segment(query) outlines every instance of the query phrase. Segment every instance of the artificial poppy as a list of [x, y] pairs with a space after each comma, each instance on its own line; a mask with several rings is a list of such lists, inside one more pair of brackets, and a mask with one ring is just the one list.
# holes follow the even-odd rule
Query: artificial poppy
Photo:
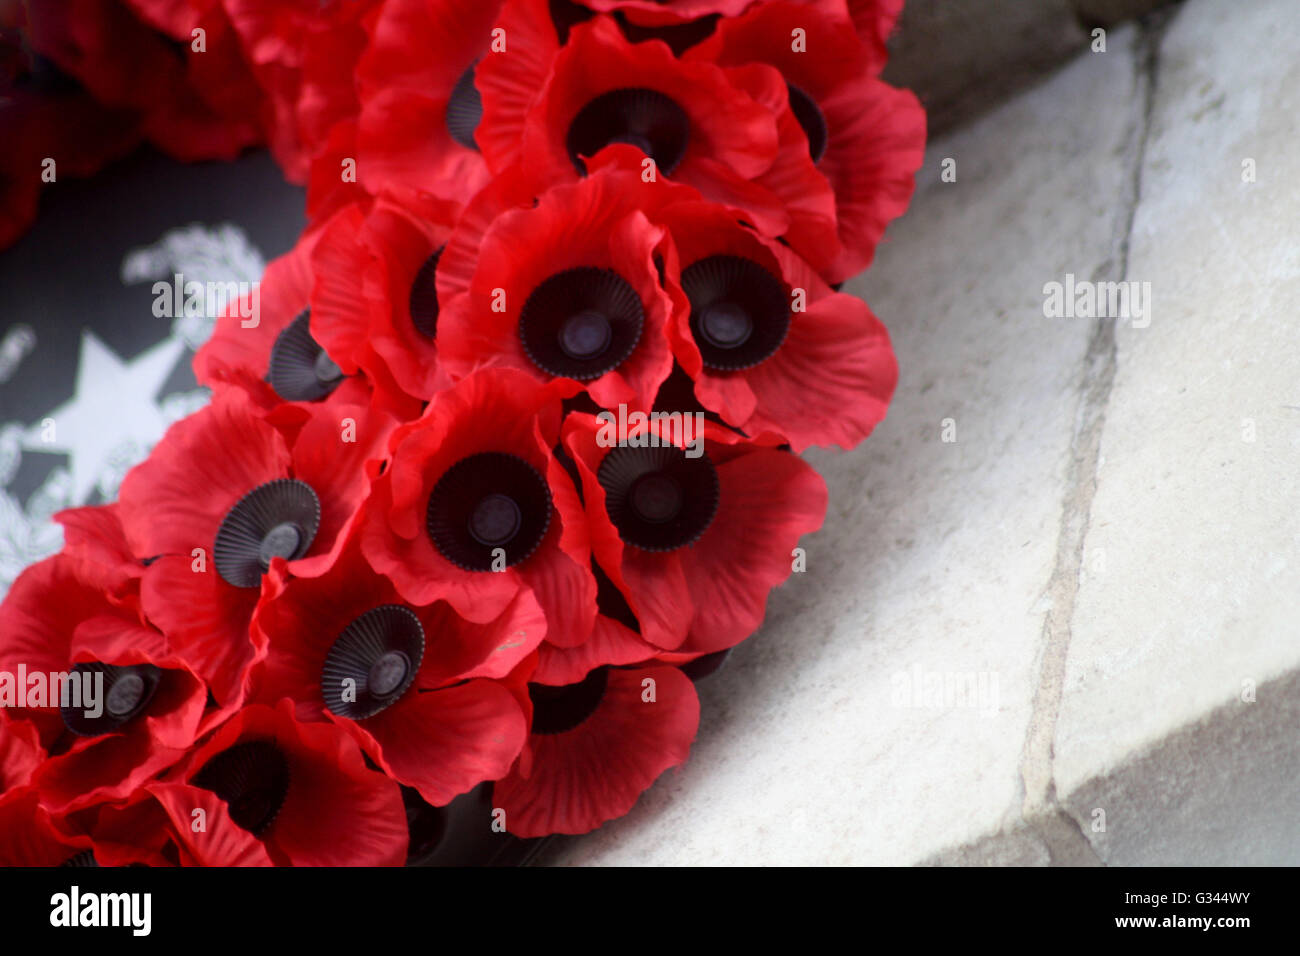
[[216, 394], [211, 405], [171, 427], [147, 460], [127, 474], [120, 489], [120, 510], [127, 540], [135, 556], [151, 560], [141, 581], [141, 600], [146, 616], [205, 679], [222, 706], [242, 698], [251, 665], [264, 652], [250, 639], [249, 622], [271, 560], [283, 559], [295, 575], [319, 575], [332, 564], [379, 464], [395, 421], [382, 412], [359, 405], [320, 405], [299, 425], [292, 442], [264, 418], [242, 391], [229, 388]]
[[755, 6], [741, 16], [721, 22], [713, 35], [687, 54], [686, 59], [698, 59], [731, 67], [764, 63], [779, 70], [793, 117], [802, 131], [800, 145], [834, 193], [828, 227], [838, 235], [838, 249], [817, 240], [816, 209], [795, 223], [786, 238], [830, 283], [841, 282], [868, 267], [887, 224], [905, 211], [915, 188], [914, 175], [923, 161], [926, 130], [924, 110], [910, 91], [894, 88], [877, 78], [879, 65], [870, 48], [852, 29], [841, 0], [777, 0]]
[[371, 570], [356, 547], [347, 547], [333, 569], [316, 579], [277, 580], [277, 588], [258, 609], [253, 624], [265, 637], [269, 649], [257, 687], [260, 700], [294, 699], [300, 720], [331, 720], [343, 727], [389, 776], [416, 789], [429, 804], [444, 805], [481, 782], [503, 776], [519, 753], [526, 731], [525, 717], [511, 692], [498, 682], [535, 649], [546, 633], [547, 622], [531, 592], [522, 590], [497, 618], [482, 625], [464, 620], [445, 601], [422, 607], [408, 605], [385, 577]]
[[692, 681], [676, 667], [651, 663], [628, 667], [598, 667], [575, 682], [560, 686], [532, 683], [528, 685], [532, 708], [530, 731], [522, 756], [508, 775], [494, 784], [493, 802], [505, 811], [506, 828], [523, 838], [554, 833], [582, 834], [628, 812], [642, 793], [666, 770], [685, 761], [699, 724], [699, 703]]
[[[666, 230], [649, 219], [664, 202], [698, 197], [694, 190], [664, 182], [645, 182], [638, 169], [607, 166], [579, 182], [544, 190], [534, 206], [502, 210], [481, 235], [473, 218], [459, 228], [458, 248], [472, 248], [477, 253], [467, 290], [447, 302], [440, 324], [440, 353], [452, 376], [460, 377], [479, 367], [503, 365], [524, 370], [544, 381], [560, 376], [581, 381], [598, 403], [612, 408], [622, 404], [648, 411], [657, 390], [671, 370], [672, 361], [665, 330], [680, 302], [675, 303], [658, 278], [667, 242]], [[459, 273], [451, 261], [449, 277]]]
[[762, 621], [769, 591], [792, 574], [799, 537], [820, 528], [827, 505], [826, 486], [818, 473], [797, 456], [766, 443], [746, 441], [734, 432], [705, 421], [701, 430], [681, 420], [658, 417], [630, 423], [624, 435], [617, 434], [610, 421], [572, 411], [565, 419], [564, 444], [580, 474], [593, 556], [625, 599], [640, 626], [640, 637], [660, 650], [698, 655], [729, 648], [752, 634]]
[[725, 421], [751, 435], [774, 434], [788, 441], [797, 452], [811, 445], [856, 446], [885, 415], [897, 378], [897, 365], [886, 329], [859, 297], [833, 292], [807, 263], [785, 247], [756, 234], [720, 206], [697, 202], [677, 204], [659, 213], [673, 235], [673, 253], [667, 269], [668, 282], [678, 284], [690, 303], [668, 328], [676, 359], [695, 383], [695, 395], [703, 406], [719, 413]]
[[392, 435], [392, 462], [374, 483], [361, 518], [361, 546], [370, 565], [389, 578], [406, 601], [423, 606], [444, 599], [467, 619], [482, 624], [497, 618], [522, 590], [532, 591], [547, 617], [547, 640], [564, 647], [582, 643], [589, 635], [596, 608], [582, 508], [571, 480], [552, 452], [558, 440], [563, 381], [544, 387], [527, 374], [513, 369], [481, 369], [435, 396], [421, 418], [399, 427]]

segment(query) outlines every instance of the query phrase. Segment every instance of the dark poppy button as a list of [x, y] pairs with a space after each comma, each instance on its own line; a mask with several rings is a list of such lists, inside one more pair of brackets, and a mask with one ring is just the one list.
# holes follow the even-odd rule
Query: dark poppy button
[[625, 279], [613, 270], [591, 267], [578, 267], [555, 274], [538, 285], [528, 297], [520, 312], [519, 333], [523, 349], [536, 366], [549, 374], [584, 381], [592, 380], [619, 366], [632, 354], [640, 340], [644, 322], [644, 312], [639, 295]]
[[606, 92], [587, 103], [574, 117], [566, 136], [566, 147], [571, 160], [580, 176], [587, 172], [583, 156], [591, 157], [604, 147], [613, 143], [627, 143], [636, 146], [653, 159], [660, 172], [670, 174], [684, 157], [691, 131], [689, 117], [679, 104], [663, 93], [645, 88], [623, 88]]
[[275, 479], [252, 490], [231, 508], [219, 527], [213, 547], [213, 560], [219, 574], [230, 585], [249, 588], [260, 586], [261, 578], [275, 556], [295, 561], [304, 555], [311, 546], [320, 523], [320, 503], [313, 489], [304, 482], [292, 479]]
[[469, 527], [471, 534], [478, 542], [487, 546], [498, 546], [509, 542], [515, 537], [522, 523], [522, 514], [518, 505], [512, 498], [499, 494], [490, 494], [481, 499], [472, 512]]
[[572, 730], [584, 722], [596, 711], [604, 697], [608, 682], [608, 667], [599, 667], [592, 671], [580, 682], [563, 686], [554, 686], [530, 683], [528, 688], [534, 711], [531, 732], [538, 734], [556, 734]]
[[745, 343], [753, 332], [753, 321], [748, 311], [737, 303], [726, 301], [706, 305], [700, 312], [700, 333], [710, 344], [720, 349], [733, 349]]
[[636, 481], [628, 498], [631, 507], [636, 516], [647, 523], [658, 524], [673, 520], [680, 514], [683, 503], [683, 491], [681, 485], [674, 475], [651, 473], [643, 476]]
[[[549, 490], [542, 475], [524, 460], [508, 453], [486, 452], [463, 458], [446, 471], [432, 489], [427, 508], [427, 530], [437, 550], [450, 561], [465, 570], [488, 571], [515, 565], [527, 558], [541, 542], [549, 526], [552, 506]], [[498, 562], [498, 549], [504, 556], [504, 562]]]
[[270, 740], [254, 740], [236, 744], [211, 758], [191, 780], [194, 785], [212, 792], [226, 803], [232, 822], [259, 837], [272, 823], [282, 807], [288, 794], [290, 774], [288, 761], [281, 749]]
[[72, 675], [81, 688], [85, 688], [86, 674], [94, 684], [102, 680], [102, 695], [95, 715], [89, 714], [91, 701], [83, 693], [79, 701], [71, 701], [60, 709], [65, 726], [73, 733], [82, 736], [96, 736], [114, 731], [129, 723], [146, 709], [162, 679], [163, 671], [153, 665], [145, 664], [122, 666], [109, 665], [97, 662], [81, 662], [72, 667]]
[[792, 84], [787, 84], [790, 108], [807, 137], [810, 156], [814, 163], [818, 163], [824, 154], [828, 144], [829, 131], [824, 115], [815, 99], [800, 88]]
[[720, 488], [716, 472], [706, 452], [695, 458], [688, 457], [682, 449], [671, 446], [639, 448], [619, 446], [610, 450], [597, 469], [597, 479], [605, 491], [607, 513], [624, 541], [643, 550], [659, 552], [668, 551], [694, 543], [709, 527], [718, 509]]
[[608, 318], [602, 313], [593, 309], [585, 309], [566, 319], [562, 325], [558, 338], [561, 349], [571, 358], [582, 361], [597, 357], [605, 352], [612, 338], [611, 324]]
[[481, 120], [483, 111], [481, 96], [475, 85], [475, 68], [476, 64], [472, 64], [462, 75], [454, 86], [449, 99], [445, 115], [448, 132], [458, 144], [472, 150], [479, 151], [474, 134]]
[[681, 284], [691, 303], [690, 326], [705, 365], [716, 370], [738, 370], [753, 367], [773, 355], [785, 340], [791, 318], [789, 299], [784, 283], [757, 262], [737, 256], [716, 255], [695, 262], [682, 271]]
[[441, 246], [430, 255], [421, 266], [414, 277], [408, 299], [409, 310], [413, 325], [420, 334], [431, 339], [435, 336], [437, 323], [440, 311], [436, 285], [436, 275], [437, 265], [446, 246]]
[[350, 719], [361, 720], [379, 713], [400, 698], [412, 685], [423, 657], [425, 642], [423, 626], [410, 609], [397, 605], [383, 605], [364, 613], [351, 622], [335, 640], [326, 657], [321, 674], [321, 688], [325, 706], [333, 713]]
[[329, 395], [344, 378], [343, 372], [311, 335], [309, 311], [304, 311], [280, 332], [272, 348], [268, 367], [267, 380], [278, 395], [287, 401], [316, 401]]

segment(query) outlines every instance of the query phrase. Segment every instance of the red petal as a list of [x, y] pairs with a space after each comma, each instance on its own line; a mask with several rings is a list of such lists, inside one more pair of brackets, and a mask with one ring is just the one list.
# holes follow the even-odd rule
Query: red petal
[[494, 681], [479, 679], [445, 689], [412, 694], [361, 724], [336, 718], [338, 724], [345, 726], [394, 778], [419, 790], [424, 800], [439, 807], [484, 781], [500, 778], [509, 770], [527, 737], [527, 725], [522, 711], [509, 691]]
[[[595, 712], [576, 728], [565, 733], [530, 736], [528, 746], [533, 751], [532, 774], [525, 780], [517, 769], [494, 785], [494, 801], [506, 811], [507, 830], [524, 838], [556, 833], [581, 834], [629, 811], [643, 791], [667, 769], [685, 762], [698, 726], [699, 704], [692, 682], [675, 667], [655, 666], [609, 671], [605, 697]], [[654, 680], [655, 702], [642, 702], [644, 679]]]

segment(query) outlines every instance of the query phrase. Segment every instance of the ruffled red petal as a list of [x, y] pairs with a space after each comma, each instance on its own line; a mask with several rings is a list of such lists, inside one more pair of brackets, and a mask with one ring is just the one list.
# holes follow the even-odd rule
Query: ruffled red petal
[[[596, 710], [576, 728], [559, 734], [530, 734], [531, 772], [527, 777], [517, 768], [494, 786], [494, 802], [505, 810], [506, 829], [519, 836], [530, 837], [554, 833], [581, 834], [629, 811], [639, 797], [664, 771], [685, 761], [699, 722], [699, 703], [692, 683], [678, 668], [663, 666], [609, 670], [605, 694]], [[647, 680], [653, 681], [654, 702], [646, 702]]]
[[276, 865], [321, 866], [359, 866], [402, 865], [406, 856], [408, 839], [406, 817], [397, 783], [366, 767], [362, 753], [348, 735], [331, 723], [301, 723], [293, 717], [293, 703], [286, 699], [274, 707], [252, 705], [238, 712], [189, 758], [177, 781], [189, 783], [211, 758], [240, 742], [268, 739], [278, 747], [288, 762], [289, 784], [282, 807], [260, 839]]
[[911, 91], [894, 88], [876, 78], [864, 77], [843, 85], [820, 103], [831, 133], [826, 152], [817, 166], [835, 189], [839, 234], [844, 252], [823, 274], [829, 283], [842, 281], [868, 267], [887, 224], [905, 211], [915, 189], [915, 174], [923, 162], [926, 136], [925, 110]]
[[51, 814], [38, 804], [36, 791], [31, 788], [20, 788], [0, 796], [0, 866], [55, 867], [93, 846], [92, 840], [87, 836], [67, 833], [56, 824]]
[[243, 393], [233, 389], [219, 392], [209, 406], [170, 427], [147, 460], [129, 471], [120, 488], [120, 512], [126, 536], [135, 555], [144, 559], [165, 554], [190, 556], [194, 548], [211, 549], [216, 532], [228, 511], [242, 496], [264, 482], [289, 476], [290, 454], [281, 434], [259, 416]]
[[507, 773], [527, 738], [527, 720], [511, 692], [493, 680], [476, 679], [451, 687], [414, 693], [371, 718], [360, 723], [333, 718], [357, 740], [393, 778], [420, 791], [422, 798], [439, 807], [484, 781], [499, 778]]

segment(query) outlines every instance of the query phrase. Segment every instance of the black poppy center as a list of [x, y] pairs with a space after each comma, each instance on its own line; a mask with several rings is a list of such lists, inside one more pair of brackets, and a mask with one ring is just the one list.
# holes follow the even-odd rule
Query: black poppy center
[[470, 520], [470, 531], [474, 538], [482, 544], [490, 546], [502, 545], [512, 541], [522, 525], [523, 517], [518, 504], [511, 498], [501, 494], [489, 494], [479, 501], [472, 512]]
[[807, 137], [810, 155], [814, 163], [818, 163], [824, 154], [828, 144], [828, 127], [823, 113], [815, 100], [807, 93], [793, 84], [787, 84], [790, 108]]
[[784, 283], [757, 262], [737, 256], [715, 255], [695, 262], [682, 271], [681, 284], [691, 303], [690, 326], [705, 365], [718, 370], [737, 370], [755, 366], [774, 354], [786, 338], [791, 318], [789, 300]]
[[594, 670], [578, 683], [562, 686], [529, 684], [529, 693], [534, 709], [533, 722], [531, 732], [537, 734], [553, 734], [565, 732], [576, 728], [595, 712], [604, 697], [608, 682], [608, 667], [601, 667]]
[[109, 715], [115, 717], [129, 716], [137, 710], [144, 699], [146, 690], [145, 680], [140, 674], [132, 672], [122, 676], [107, 693], [105, 704]]
[[359, 616], [348, 625], [333, 643], [322, 667], [321, 688], [326, 707], [334, 714], [356, 720], [364, 719], [380, 712], [395, 702], [410, 688], [417, 674], [425, 646], [424, 629], [416, 615], [409, 609], [398, 605], [382, 605]]
[[409, 295], [408, 303], [412, 322], [417, 331], [429, 339], [435, 336], [438, 316], [440, 311], [436, 285], [436, 275], [437, 265], [446, 246], [441, 246], [430, 255], [421, 266], [414, 277]]
[[656, 447], [616, 447], [605, 456], [597, 472], [597, 479], [605, 490], [607, 513], [624, 542], [648, 551], [669, 551], [695, 542], [709, 527], [717, 511], [720, 489], [716, 470], [702, 449], [697, 457], [689, 457], [684, 450], [670, 445]]
[[[60, 704], [61, 715], [67, 729], [80, 736], [96, 736], [117, 730], [143, 713], [152, 699], [162, 679], [163, 671], [150, 664], [119, 666], [84, 661], [75, 665], [70, 674], [68, 702]], [[95, 695], [103, 693], [97, 700]]]
[[680, 514], [684, 499], [682, 486], [674, 476], [657, 472], [644, 475], [636, 481], [628, 497], [629, 503], [635, 515], [643, 521], [654, 524], [660, 524], [672, 520]]
[[194, 785], [214, 793], [227, 804], [232, 821], [255, 835], [259, 835], [267, 829], [283, 806], [289, 788], [289, 766], [287, 758], [275, 743], [264, 739], [236, 744], [211, 758], [193, 778]]
[[314, 401], [324, 398], [336, 389], [344, 377], [340, 368], [314, 339], [310, 332], [310, 312], [305, 310], [280, 332], [271, 350], [266, 379], [281, 398], [287, 401]]
[[743, 344], [748, 340], [754, 329], [753, 319], [748, 311], [739, 303], [728, 301], [722, 301], [705, 306], [700, 313], [700, 332], [708, 342], [718, 348], [731, 349]]
[[288, 559], [297, 553], [302, 541], [302, 529], [292, 522], [283, 522], [269, 530], [262, 540], [259, 550], [259, 562], [263, 568], [269, 568], [272, 559], [277, 556]]
[[430, 495], [427, 511], [427, 528], [434, 545], [443, 556], [463, 569], [482, 571], [501, 570], [525, 560], [534, 551], [546, 533], [551, 517], [551, 498], [544, 477], [524, 460], [508, 453], [486, 452], [463, 458], [442, 474]]
[[612, 338], [612, 327], [608, 318], [602, 313], [593, 309], [585, 309], [564, 321], [558, 336], [558, 341], [561, 348], [571, 359], [588, 360], [602, 354], [608, 347]]
[[520, 311], [519, 334], [525, 352], [536, 366], [549, 374], [584, 381], [592, 380], [619, 366], [632, 354], [640, 340], [644, 323], [644, 310], [639, 296], [631, 284], [615, 271], [596, 267], [576, 267], [551, 276], [535, 287]]
[[304, 482], [292, 479], [276, 479], [256, 487], [237, 502], [227, 514], [218, 530], [213, 549], [214, 563], [220, 576], [228, 583], [237, 587], [258, 587], [263, 573], [275, 556], [293, 560], [303, 556], [311, 546], [320, 523], [320, 503], [313, 489]]
[[589, 157], [611, 143], [633, 144], [652, 159], [661, 173], [670, 174], [683, 159], [690, 137], [690, 121], [685, 111], [672, 99], [659, 91], [643, 88], [623, 88], [607, 92], [591, 100], [576, 114], [567, 133], [566, 146], [570, 158], [580, 175], [587, 174], [583, 156]]
[[81, 868], [98, 867], [99, 865], [95, 858], [92, 850], [84, 850], [68, 858], [58, 865], [61, 868]]
[[380, 697], [390, 697], [396, 689], [404, 683], [410, 671], [410, 661], [402, 651], [391, 651], [386, 653], [371, 666], [368, 675], [368, 686], [374, 695]]
[[450, 95], [445, 115], [447, 129], [452, 138], [459, 144], [477, 152], [479, 148], [474, 138], [474, 134], [481, 120], [483, 111], [481, 96], [475, 85], [475, 64], [471, 64], [457, 81]]

